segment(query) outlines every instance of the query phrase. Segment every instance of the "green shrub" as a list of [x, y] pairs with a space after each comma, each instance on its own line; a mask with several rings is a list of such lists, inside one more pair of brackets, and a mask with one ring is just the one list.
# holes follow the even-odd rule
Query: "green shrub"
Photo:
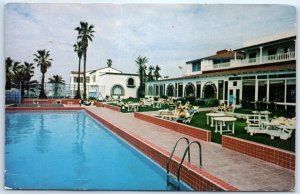
[[205, 103], [206, 106], [211, 107], [219, 106], [219, 100], [214, 98], [209, 98], [211, 99], [208, 99]]
[[195, 96], [187, 96], [186, 98], [185, 96], [185, 101], [188, 101], [193, 104], [195, 102], [196, 98]]
[[96, 100], [96, 97], [90, 97], [87, 99], [92, 100]]
[[164, 95], [159, 96], [164, 99], [168, 99], [168, 96]]

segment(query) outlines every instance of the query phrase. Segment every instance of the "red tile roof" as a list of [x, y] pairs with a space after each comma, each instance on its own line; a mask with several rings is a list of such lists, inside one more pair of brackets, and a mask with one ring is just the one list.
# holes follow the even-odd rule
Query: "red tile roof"
[[236, 58], [239, 59], [244, 59], [244, 54], [242, 52], [232, 51], [231, 50], [229, 51], [225, 49], [223, 50], [217, 51], [215, 55], [213, 55], [206, 57], [202, 58], [189, 61], [186, 62], [187, 64], [195, 62], [199, 62], [203, 60], [204, 59], [212, 60], [215, 59], [234, 59], [235, 55], [236, 52]]
[[209, 60], [218, 59], [234, 59], [235, 55], [236, 52], [236, 58], [239, 59], [243, 59], [244, 57], [243, 53], [233, 51], [229, 51], [225, 49], [224, 50], [216, 51], [218, 52], [214, 55], [209, 56], [202, 59], [211, 59]]

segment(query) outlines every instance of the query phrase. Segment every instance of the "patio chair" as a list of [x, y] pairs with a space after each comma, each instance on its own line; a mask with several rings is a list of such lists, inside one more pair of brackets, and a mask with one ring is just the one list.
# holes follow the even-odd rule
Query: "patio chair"
[[296, 126], [296, 119], [294, 118], [290, 119], [287, 119], [286, 124], [286, 125], [281, 126], [282, 130], [282, 131], [279, 137], [281, 138], [279, 139], [286, 140], [291, 137], [291, 135]]
[[246, 125], [245, 129], [247, 132], [248, 134], [249, 132], [252, 137], [254, 135], [252, 134], [263, 133], [267, 133], [267, 131], [266, 129], [262, 127], [262, 121], [266, 120], [265, 119], [265, 117], [261, 115], [247, 115], [247, 122], [246, 120], [247, 127]]
[[200, 111], [200, 107], [198, 106], [193, 106], [194, 114], [197, 113], [201, 112]]
[[[269, 138], [274, 139], [274, 137], [280, 137], [280, 136], [282, 132], [282, 131], [279, 126], [281, 126], [284, 121], [285, 123], [286, 118], [282, 117], [278, 117], [280, 118], [275, 118], [270, 121], [266, 120], [265, 122], [262, 122], [262, 128], [267, 131], [265, 132], [271, 137]], [[268, 115], [262, 115], [260, 116], [266, 116], [264, 117], [268, 118]]]
[[183, 119], [182, 122], [185, 123], [190, 123], [194, 115], [194, 111], [192, 114], [190, 114]]

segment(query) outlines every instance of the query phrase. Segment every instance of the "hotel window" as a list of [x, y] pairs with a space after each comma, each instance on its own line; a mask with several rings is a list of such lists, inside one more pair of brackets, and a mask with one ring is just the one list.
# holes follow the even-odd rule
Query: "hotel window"
[[296, 101], [296, 80], [287, 80], [286, 97], [286, 102], [293, 103], [297, 102]]
[[225, 92], [224, 96], [225, 94], [224, 99], [227, 100], [228, 98], [228, 81], [225, 81], [225, 85], [224, 88], [225, 91], [224, 94]]
[[155, 96], [159, 96], [159, 85], [155, 85]]
[[196, 88], [196, 92], [197, 96], [195, 97], [200, 98], [201, 96], [201, 83], [197, 83]]
[[153, 94], [153, 88], [154, 87], [150, 86], [148, 88], [148, 95], [152, 96]]
[[269, 101], [278, 102], [284, 102], [284, 98], [285, 84], [285, 80], [270, 80], [269, 83]]
[[96, 75], [93, 75], [92, 77], [92, 81], [95, 82], [96, 82]]
[[183, 85], [182, 84], [178, 84], [178, 97], [183, 97]]
[[246, 80], [248, 81], [243, 81], [242, 94], [242, 98], [245, 100], [254, 101], [255, 99], [255, 80]]
[[77, 83], [77, 77], [74, 77], [73, 80], [74, 83]]
[[268, 52], [268, 56], [272, 55], [276, 55], [277, 54], [277, 50], [275, 49], [269, 49]]
[[111, 91], [112, 95], [120, 96], [124, 95], [124, 90], [122, 86], [120, 85], [115, 85], [114, 87], [113, 85], [112, 92]]
[[200, 71], [201, 69], [200, 68], [200, 64], [198, 63], [192, 63], [192, 72]]
[[259, 101], [263, 101], [265, 99], [266, 101], [267, 97], [267, 81], [259, 81], [258, 84], [258, 99]]
[[160, 93], [159, 94], [160, 96], [164, 95], [164, 85], [160, 85], [159, 87], [160, 89]]
[[80, 77], [80, 83], [83, 83], [83, 77]]
[[223, 80], [219, 80], [218, 83], [218, 98], [219, 100], [223, 100], [223, 96], [224, 86], [224, 81]]
[[127, 83], [127, 87], [135, 87], [134, 79], [132, 78], [128, 78]]
[[249, 53], [249, 63], [254, 62], [256, 62], [256, 52], [251, 52], [253, 53]]
[[90, 77], [87, 76], [86, 79], [86, 83], [90, 83]]

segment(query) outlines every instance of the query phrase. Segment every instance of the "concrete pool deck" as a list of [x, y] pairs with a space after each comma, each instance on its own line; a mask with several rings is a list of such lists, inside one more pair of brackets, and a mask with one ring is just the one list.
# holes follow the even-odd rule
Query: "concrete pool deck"
[[[237, 152], [224, 148], [220, 145], [215, 143], [202, 141], [197, 139], [202, 145], [202, 169], [222, 180], [237, 188], [241, 191], [293, 191], [295, 186], [295, 172], [268, 162]], [[185, 136], [192, 140], [196, 139], [156, 125], [140, 120], [134, 117], [133, 113], [120, 113], [106, 108], [90, 107], [85, 107], [85, 108], [104, 119], [118, 127], [126, 129], [132, 133], [145, 139], [165, 150], [171, 152], [176, 141], [180, 137]], [[198, 150], [192, 147], [191, 152], [191, 164], [198, 166]], [[184, 144], [179, 144], [175, 155], [181, 158], [186, 145]]]

